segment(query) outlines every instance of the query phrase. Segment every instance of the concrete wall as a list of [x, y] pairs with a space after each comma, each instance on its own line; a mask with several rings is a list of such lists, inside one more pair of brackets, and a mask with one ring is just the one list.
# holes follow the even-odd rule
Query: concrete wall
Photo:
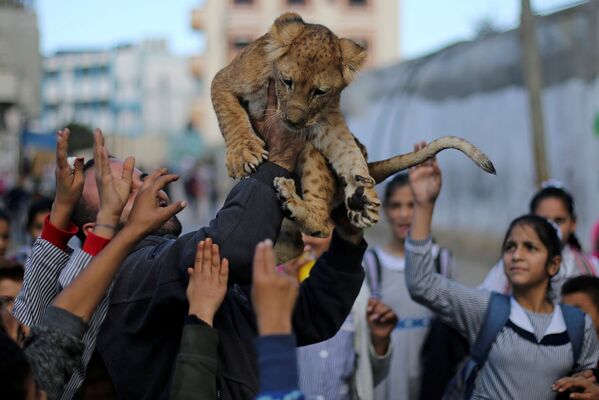
[[[475, 233], [480, 235], [501, 236], [512, 218], [527, 211], [528, 202], [535, 189], [527, 94], [522, 79], [518, 33], [511, 31], [472, 42], [456, 44], [431, 55], [385, 69], [363, 74], [344, 94], [343, 107], [352, 130], [368, 148], [371, 161], [410, 151], [413, 143], [420, 140], [429, 140], [446, 135], [457, 135], [472, 141], [492, 159], [498, 172], [497, 178], [478, 170], [465, 156], [454, 151], [445, 151], [438, 156], [444, 172], [444, 186], [434, 223], [440, 230]], [[543, 96], [547, 149], [551, 175], [562, 182], [574, 195], [579, 216], [578, 236], [588, 247], [590, 226], [599, 216], [599, 136], [593, 127], [599, 112], [599, 68], [598, 1], [587, 3], [540, 19], [538, 29], [544, 72], [545, 87]]]

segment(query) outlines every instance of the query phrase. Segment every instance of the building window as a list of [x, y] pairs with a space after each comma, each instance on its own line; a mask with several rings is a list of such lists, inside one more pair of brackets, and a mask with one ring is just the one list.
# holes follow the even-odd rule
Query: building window
[[351, 40], [363, 47], [363, 48], [368, 49], [368, 40], [364, 38], [352, 38]]
[[367, 4], [367, 0], [348, 0], [349, 5], [352, 6], [366, 6]]
[[233, 0], [234, 4], [239, 5], [251, 5], [255, 2], [252, 0]]
[[303, 6], [306, 4], [306, 0], [287, 0], [287, 5], [292, 6]]
[[250, 37], [242, 36], [233, 39], [232, 43], [232, 47], [234, 51], [238, 51], [241, 50], [251, 43], [252, 39]]

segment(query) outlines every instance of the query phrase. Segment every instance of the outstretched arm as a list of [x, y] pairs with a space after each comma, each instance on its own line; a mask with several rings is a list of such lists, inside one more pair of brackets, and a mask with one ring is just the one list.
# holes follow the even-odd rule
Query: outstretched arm
[[188, 314], [185, 318], [180, 348], [176, 360], [170, 398], [175, 400], [204, 398], [209, 399], [217, 398], [217, 349], [219, 341], [218, 332], [212, 327], [214, 315], [220, 306], [226, 294], [228, 274], [228, 262], [225, 258], [221, 261], [218, 245], [212, 243], [211, 238], [200, 242], [197, 248], [194, 268], [188, 268], [190, 278], [187, 290], [187, 295], [190, 305]]
[[290, 274], [284, 270], [279, 271], [275, 267], [274, 253], [272, 249], [272, 243], [268, 240], [257, 245], [254, 258], [253, 273], [252, 301], [257, 317], [258, 329], [260, 336], [256, 339], [255, 344], [258, 355], [258, 361], [260, 380], [260, 391], [256, 399], [270, 399], [274, 400], [288, 398], [303, 399], [303, 395], [299, 392], [297, 363], [295, 345], [295, 339], [292, 333], [291, 315], [298, 295], [298, 287], [297, 276], [294, 272]]
[[70, 253], [67, 244], [71, 237], [77, 233], [77, 227], [70, 223], [70, 217], [82, 193], [84, 179], [83, 174], [83, 158], [78, 157], [75, 161], [73, 172], [69, 167], [67, 159], [69, 134], [68, 128], [57, 132], [56, 157], [56, 168], [55, 172], [56, 184], [55, 199], [49, 217], [45, 219], [41, 237], [34, 242], [31, 255], [26, 261], [23, 286], [15, 302], [13, 313], [18, 320], [29, 327], [40, 322], [46, 309], [58, 293], [59, 289], [57, 284], [58, 276], [69, 260]]
[[[482, 323], [490, 295], [490, 292], [467, 288], [435, 272], [432, 254], [431, 225], [435, 202], [440, 192], [442, 183], [441, 172], [435, 159], [431, 159], [425, 163], [410, 169], [410, 185], [414, 198], [414, 216], [409, 237], [406, 242], [406, 283], [411, 296], [416, 301], [430, 308], [440, 315], [442, 319], [453, 326], [472, 342], [475, 338]], [[426, 144], [422, 143], [416, 146], [416, 150]]]

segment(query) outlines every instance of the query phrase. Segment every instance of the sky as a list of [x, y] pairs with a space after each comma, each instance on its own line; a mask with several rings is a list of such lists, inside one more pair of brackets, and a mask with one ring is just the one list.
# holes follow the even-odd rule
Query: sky
[[[202, 39], [200, 34], [192, 30], [190, 11], [202, 4], [203, 0], [41, 0], [37, 0], [36, 5], [39, 19], [41, 48], [43, 54], [49, 54], [59, 49], [80, 48], [109, 48], [118, 43], [134, 42], [146, 37], [166, 37], [169, 41], [171, 48], [176, 54], [191, 55], [202, 50]], [[475, 35], [477, 23], [486, 18], [502, 29], [512, 28], [518, 25], [520, 0], [399, 0], [400, 50], [402, 58], [407, 59], [426, 54], [458, 41], [471, 39]], [[578, 0], [531, 0], [534, 11], [541, 14], [580, 2]]]

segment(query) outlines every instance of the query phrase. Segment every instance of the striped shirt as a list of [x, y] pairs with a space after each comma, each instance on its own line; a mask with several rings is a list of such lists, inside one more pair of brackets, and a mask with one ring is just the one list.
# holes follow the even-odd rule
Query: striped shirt
[[[498, 399], [519, 398], [554, 399], [556, 395], [550, 387], [556, 380], [571, 373], [574, 365], [572, 346], [568, 341], [565, 325], [560, 307], [555, 307], [553, 314], [541, 341], [536, 338], [534, 326], [543, 326], [545, 315], [531, 313], [527, 314], [512, 297], [510, 319], [498, 335], [490, 352], [487, 361], [476, 377], [473, 399]], [[474, 342], [482, 325], [490, 297], [490, 292], [466, 287], [435, 273], [433, 259], [431, 253], [431, 240], [414, 241], [409, 238], [406, 242], [406, 282], [411, 295], [415, 300], [432, 309], [446, 322], [454, 327], [467, 338], [470, 344]], [[599, 358], [599, 349], [596, 335], [588, 315], [585, 319], [584, 340], [576, 370], [594, 368]]]
[[[13, 313], [15, 317], [28, 327], [40, 323], [46, 310], [61, 290], [70, 284], [91, 261], [94, 256], [81, 249], [73, 250], [69, 248], [62, 250], [54, 244], [42, 238], [38, 238], [33, 245], [32, 253], [26, 262], [23, 286], [15, 302]], [[88, 328], [83, 337], [83, 342], [85, 347], [82, 357], [65, 388], [62, 396], [63, 400], [72, 399], [85, 379], [86, 368], [93, 353], [97, 336], [108, 310], [108, 303], [107, 296], [105, 296], [90, 319]], [[98, 237], [88, 238], [94, 249], [99, 251], [108, 241]]]
[[51, 303], [59, 292], [58, 279], [60, 272], [66, 265], [70, 258], [71, 249], [64, 251], [54, 245], [45, 239], [39, 238], [33, 243], [31, 255], [26, 259], [23, 286], [14, 303], [13, 314], [23, 325], [32, 326], [41, 321], [46, 309]]

